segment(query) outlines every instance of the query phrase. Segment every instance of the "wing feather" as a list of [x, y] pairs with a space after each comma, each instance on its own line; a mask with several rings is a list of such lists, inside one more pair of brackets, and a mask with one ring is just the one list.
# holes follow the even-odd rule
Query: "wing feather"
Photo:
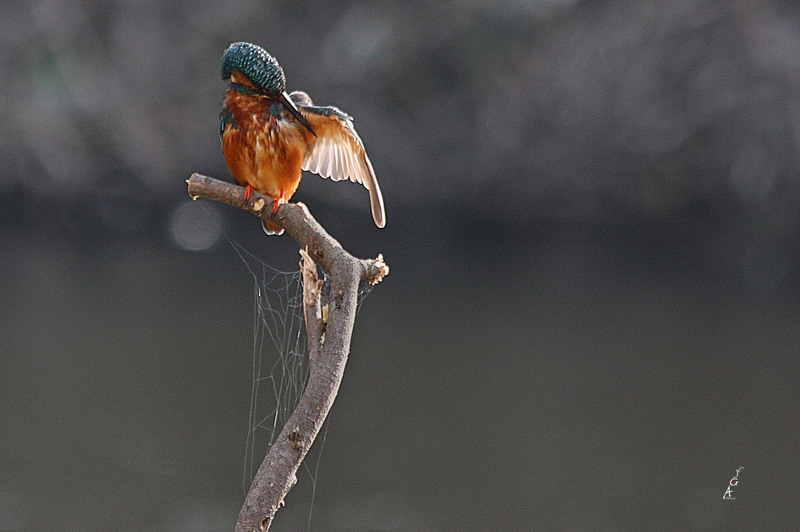
[[310, 103], [310, 99], [300, 103], [293, 92], [292, 96], [305, 119], [309, 122], [317, 136], [311, 137], [309, 147], [303, 165], [303, 169], [337, 181], [347, 179], [365, 186], [369, 192], [373, 219], [378, 227], [385, 227], [385, 213], [382, 195], [370, 160], [367, 155], [362, 141], [355, 129], [351, 117], [335, 107], [321, 107], [302, 104]]

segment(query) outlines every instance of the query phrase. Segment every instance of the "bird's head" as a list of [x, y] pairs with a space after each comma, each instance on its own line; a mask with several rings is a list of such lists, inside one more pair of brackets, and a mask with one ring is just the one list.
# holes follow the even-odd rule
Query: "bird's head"
[[223, 54], [221, 68], [222, 79], [243, 92], [255, 92], [271, 96], [279, 96], [285, 91], [286, 85], [285, 75], [277, 60], [262, 48], [256, 45], [244, 42], [232, 43]]
[[250, 43], [238, 42], [230, 45], [223, 54], [221, 66], [222, 79], [230, 84], [231, 88], [241, 93], [250, 94], [264, 95], [278, 102], [306, 128], [316, 136], [315, 132], [285, 91], [286, 85], [285, 75], [277, 60], [261, 47]]

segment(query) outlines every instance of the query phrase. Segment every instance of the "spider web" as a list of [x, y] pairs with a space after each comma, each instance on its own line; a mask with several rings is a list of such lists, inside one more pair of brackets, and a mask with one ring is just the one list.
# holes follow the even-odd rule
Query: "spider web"
[[253, 278], [253, 324], [252, 375], [247, 437], [243, 470], [243, 488], [246, 493], [263, 458], [290, 416], [305, 388], [309, 371], [307, 356], [307, 340], [303, 315], [303, 299], [302, 276], [300, 271], [286, 272], [275, 269], [259, 259], [235, 242], [230, 242]]
[[[249, 271], [253, 279], [253, 324], [252, 377], [247, 438], [243, 468], [243, 492], [246, 493], [261, 462], [295, 408], [306, 386], [309, 373], [307, 341], [303, 310], [302, 271], [284, 272], [271, 267], [228, 237], [229, 242]], [[316, 490], [317, 474], [328, 429], [327, 421], [319, 445], [314, 445], [302, 464], [312, 483], [311, 509], [309, 515], [309, 529]], [[327, 304], [330, 291], [330, 281], [328, 273], [322, 269], [324, 283], [321, 296], [322, 306]], [[363, 281], [360, 286], [357, 313], [364, 298], [373, 287]]]

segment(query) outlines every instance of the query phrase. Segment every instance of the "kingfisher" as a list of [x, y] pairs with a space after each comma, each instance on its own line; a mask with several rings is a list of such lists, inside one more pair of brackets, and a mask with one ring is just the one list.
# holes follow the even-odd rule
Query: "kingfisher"
[[[221, 65], [222, 78], [227, 84], [220, 116], [220, 138], [227, 166], [237, 183], [245, 187], [245, 200], [255, 190], [273, 199], [273, 211], [292, 197], [299, 185], [303, 169], [336, 181], [346, 179], [363, 184], [369, 192], [373, 220], [380, 229], [386, 225], [383, 199], [372, 164], [354, 127], [352, 117], [333, 106], [315, 106], [308, 94], [299, 90], [287, 95], [285, 75], [277, 60], [261, 47], [244, 42], [230, 44], [223, 55]], [[269, 222], [261, 221], [266, 234], [282, 234], [283, 229]]]

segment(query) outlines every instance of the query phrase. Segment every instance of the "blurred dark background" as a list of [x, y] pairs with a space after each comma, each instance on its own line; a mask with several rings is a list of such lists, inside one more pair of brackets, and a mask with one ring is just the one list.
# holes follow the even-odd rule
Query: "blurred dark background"
[[[0, 530], [232, 530], [241, 500], [253, 343], [253, 280], [228, 238], [277, 269], [294, 270], [299, 256], [290, 237], [266, 238], [256, 219], [224, 206], [187, 200], [184, 181], [195, 171], [230, 180], [219, 146], [220, 56], [229, 42], [247, 40], [263, 46], [281, 61], [291, 90], [304, 89], [320, 104], [335, 104], [354, 116], [384, 190], [388, 223], [383, 231], [373, 227], [365, 189], [306, 175], [297, 196], [352, 253], [369, 258], [382, 252], [393, 270], [361, 306], [345, 380], [331, 419], [315, 485], [302, 474], [273, 530], [315, 530], [791, 530], [800, 524], [799, 448], [800, 232], [800, 5], [789, 1], [637, 1], [283, 2], [4, 0], [0, 5], [0, 425]], [[731, 501], [722, 497], [739, 466], [744, 466]]]

